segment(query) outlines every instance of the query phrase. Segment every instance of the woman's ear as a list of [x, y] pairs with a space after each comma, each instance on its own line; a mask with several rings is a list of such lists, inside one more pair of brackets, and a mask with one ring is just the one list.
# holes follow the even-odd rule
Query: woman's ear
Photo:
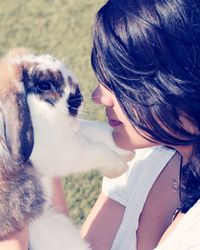
[[3, 137], [6, 145], [10, 153], [10, 156], [13, 163], [18, 165], [26, 161], [29, 157], [32, 151], [33, 147], [33, 131], [31, 119], [29, 109], [26, 98], [26, 92], [24, 86], [22, 81], [21, 83], [21, 77], [22, 71], [21, 67], [6, 61], [2, 61], [0, 65], [0, 92], [1, 110], [3, 118], [3, 129], [4, 133]]

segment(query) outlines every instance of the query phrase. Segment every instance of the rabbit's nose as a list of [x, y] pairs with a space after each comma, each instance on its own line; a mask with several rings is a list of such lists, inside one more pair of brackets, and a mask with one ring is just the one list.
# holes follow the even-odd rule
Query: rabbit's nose
[[70, 93], [68, 99], [67, 98], [68, 109], [71, 116], [76, 116], [78, 114], [78, 110], [81, 105], [82, 101], [83, 103], [83, 98], [79, 88], [77, 84], [75, 91], [73, 92], [75, 93]]

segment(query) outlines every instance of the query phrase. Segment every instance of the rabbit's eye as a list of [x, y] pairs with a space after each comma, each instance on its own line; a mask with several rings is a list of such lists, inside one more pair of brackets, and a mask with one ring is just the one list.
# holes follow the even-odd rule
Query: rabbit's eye
[[39, 82], [37, 86], [39, 90], [46, 91], [51, 90], [51, 84], [48, 82], [40, 82], [40, 84]]

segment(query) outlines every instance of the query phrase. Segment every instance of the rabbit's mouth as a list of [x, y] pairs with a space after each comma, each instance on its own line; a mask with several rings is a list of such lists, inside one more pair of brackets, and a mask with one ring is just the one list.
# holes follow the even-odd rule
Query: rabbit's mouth
[[72, 116], [77, 116], [79, 108], [81, 105], [83, 101], [83, 98], [79, 88], [78, 85], [77, 85], [74, 93], [70, 93], [68, 98], [67, 101], [69, 113]]

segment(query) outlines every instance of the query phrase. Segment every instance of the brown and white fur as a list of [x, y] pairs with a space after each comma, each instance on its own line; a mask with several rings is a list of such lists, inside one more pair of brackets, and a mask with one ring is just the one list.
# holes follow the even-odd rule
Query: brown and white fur
[[96, 168], [101, 170], [103, 174], [112, 177], [122, 174], [127, 168], [126, 162], [133, 154], [118, 148], [112, 140], [112, 130], [109, 126], [93, 121], [82, 120], [77, 117], [79, 108], [82, 103], [82, 97], [78, 84], [75, 79], [63, 63], [49, 55], [37, 55], [26, 49], [15, 49], [0, 61], [0, 126], [1, 130], [0, 139], [0, 239], [5, 239], [13, 233], [22, 229], [26, 223], [30, 223], [30, 249], [35, 250], [62, 250], [67, 249], [80, 250], [89, 249], [88, 245], [81, 239], [77, 230], [71, 223], [66, 216], [57, 212], [51, 205], [51, 194], [50, 181], [53, 176], [65, 176], [69, 174]]

